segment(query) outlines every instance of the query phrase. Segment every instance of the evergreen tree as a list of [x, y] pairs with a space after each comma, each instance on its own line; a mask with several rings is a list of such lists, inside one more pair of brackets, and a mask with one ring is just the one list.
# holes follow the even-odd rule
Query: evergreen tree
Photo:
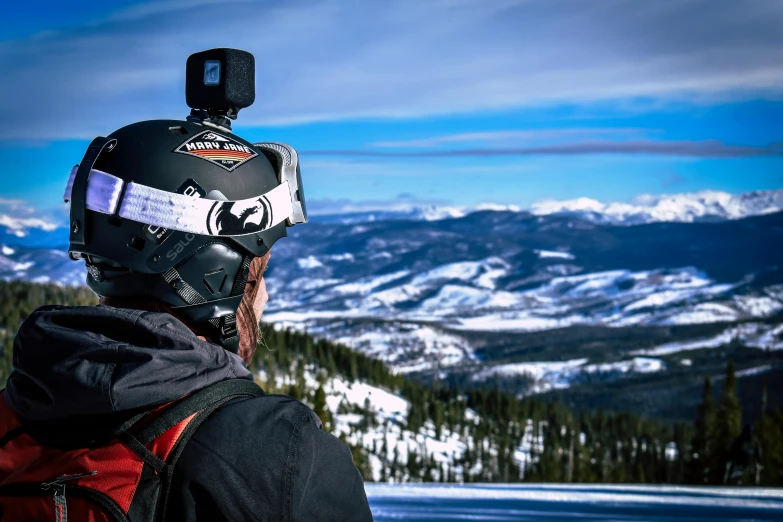
[[436, 433], [436, 439], [440, 440], [442, 435], [442, 430], [444, 426], [445, 421], [444, 414], [444, 407], [443, 402], [439, 401], [434, 404], [434, 421]]
[[320, 385], [315, 393], [313, 410], [321, 420], [323, 426], [323, 430], [331, 432], [333, 429], [331, 411], [327, 408], [326, 399], [326, 395], [322, 385]]
[[733, 363], [730, 360], [727, 366], [725, 383], [722, 397], [719, 405], [715, 436], [715, 459], [716, 467], [713, 475], [713, 483], [723, 484], [727, 483], [733, 462], [736, 457], [731, 451], [736, 441], [742, 432], [742, 413], [737, 396], [737, 386]]
[[762, 396], [762, 415], [755, 427], [754, 432], [756, 443], [755, 447], [756, 467], [754, 471], [753, 484], [759, 486], [775, 487], [783, 485], [783, 415], [778, 411], [771, 413], [767, 410], [767, 383], [766, 378], [763, 383]]
[[694, 433], [691, 445], [688, 479], [691, 484], [702, 484], [709, 483], [710, 471], [713, 461], [713, 446], [715, 434], [716, 420], [715, 406], [712, 394], [710, 378], [705, 378], [701, 404], [698, 408], [698, 412], [694, 427]]
[[362, 476], [362, 477], [365, 482], [373, 482], [374, 478], [372, 474], [372, 468], [366, 451], [362, 446], [349, 444], [344, 433], [340, 435], [339, 439], [348, 446], [351, 452], [355, 466]]
[[297, 400], [302, 401], [303, 397], [301, 388], [295, 384], [291, 384], [287, 389], [286, 394], [291, 397]]
[[348, 375], [350, 382], [353, 382], [359, 378], [358, 369], [358, 363], [357, 356], [356, 352], [352, 350], [349, 356], [349, 363], [350, 369]]

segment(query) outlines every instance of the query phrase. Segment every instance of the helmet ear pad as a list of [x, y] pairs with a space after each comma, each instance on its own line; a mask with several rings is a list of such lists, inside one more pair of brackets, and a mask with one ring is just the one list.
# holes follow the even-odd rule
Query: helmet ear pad
[[237, 353], [240, 343], [240, 335], [236, 323], [236, 314], [244, 295], [252, 256], [240, 253], [233, 249], [225, 242], [218, 240], [205, 245], [173, 268], [164, 278], [168, 280], [172, 290], [179, 297], [181, 305], [174, 307], [174, 312], [183, 320], [201, 331], [213, 332], [209, 337], [215, 342], [231, 352]]
[[247, 280], [247, 274], [244, 274], [241, 288], [233, 288], [242, 269], [244, 256], [231, 248], [225, 243], [221, 241], [206, 244], [192, 255], [176, 266], [180, 278], [192, 287], [208, 301], [212, 301], [244, 293], [244, 285]]

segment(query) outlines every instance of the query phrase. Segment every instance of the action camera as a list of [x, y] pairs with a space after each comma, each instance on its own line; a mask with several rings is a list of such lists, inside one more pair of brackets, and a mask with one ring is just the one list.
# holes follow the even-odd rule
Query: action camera
[[253, 105], [255, 98], [255, 60], [252, 54], [242, 50], [222, 48], [208, 50], [193, 54], [188, 58], [186, 68], [186, 103], [193, 110], [192, 115], [201, 119], [211, 119], [224, 126], [231, 123], [226, 119], [235, 119], [240, 109]]

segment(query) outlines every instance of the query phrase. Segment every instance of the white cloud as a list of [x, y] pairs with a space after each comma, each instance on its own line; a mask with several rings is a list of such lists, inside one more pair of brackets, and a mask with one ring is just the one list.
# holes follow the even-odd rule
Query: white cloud
[[21, 237], [27, 234], [30, 229], [39, 229], [45, 231], [52, 231], [62, 226], [64, 223], [56, 224], [60, 220], [52, 216], [48, 213], [44, 214], [40, 213], [25, 200], [12, 198], [0, 197], [0, 229], [4, 229], [9, 233], [15, 234]]
[[29, 217], [35, 213], [35, 209], [25, 200], [12, 198], [0, 197], [0, 212], [7, 212], [18, 217]]
[[577, 103], [645, 97], [659, 99], [731, 99], [781, 96], [783, 81], [783, 3], [766, 1], [724, 2], [689, 0], [660, 2], [570, 1], [553, 2], [464, 0], [371, 2], [365, 0], [265, 2], [199, 0], [195, 2], [172, 1], [148, 3], [121, 11], [104, 21], [0, 44], [2, 118], [15, 124], [0, 128], [0, 139], [89, 138], [138, 119], [186, 116], [183, 92], [185, 58], [192, 52], [213, 47], [239, 47], [253, 52], [257, 60], [257, 102], [239, 116], [242, 126], [372, 117], [405, 117], [499, 109], [554, 103]]
[[0, 214], [0, 226], [11, 232], [19, 233], [23, 235], [27, 233], [28, 229], [40, 229], [46, 231], [52, 231], [58, 228], [60, 226], [40, 218], [21, 218], [12, 216], [5, 214]]

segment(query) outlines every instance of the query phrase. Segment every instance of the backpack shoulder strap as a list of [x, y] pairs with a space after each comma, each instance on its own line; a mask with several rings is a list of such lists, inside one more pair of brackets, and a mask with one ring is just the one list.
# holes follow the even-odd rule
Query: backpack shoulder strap
[[5, 387], [0, 392], [0, 420], [2, 420], [3, 428], [0, 428], [5, 430], [0, 437], [0, 450], [9, 442], [17, 437], [26, 431], [19, 421], [15, 414], [6, 404], [4, 399]]
[[[125, 444], [162, 476], [162, 487], [156, 520], [165, 520], [167, 501], [175, 464], [191, 437], [208, 416], [221, 406], [234, 399], [264, 396], [263, 390], [254, 382], [246, 379], [232, 379], [214, 384], [185, 397], [166, 407], [150, 422], [136, 429], [132, 426], [117, 434], [121, 441]], [[147, 446], [172, 428], [189, 418], [191, 418], [177, 438], [171, 450], [164, 460], [149, 450]]]
[[[185, 397], [170, 405], [150, 423], [137, 430], [133, 434], [142, 444], [147, 445], [172, 427], [196, 413], [201, 422], [216, 409], [230, 400], [243, 397], [253, 397], [265, 395], [263, 391], [254, 381], [243, 379], [232, 379], [214, 384]], [[182, 442], [182, 437], [180, 437], [178, 444]]]

